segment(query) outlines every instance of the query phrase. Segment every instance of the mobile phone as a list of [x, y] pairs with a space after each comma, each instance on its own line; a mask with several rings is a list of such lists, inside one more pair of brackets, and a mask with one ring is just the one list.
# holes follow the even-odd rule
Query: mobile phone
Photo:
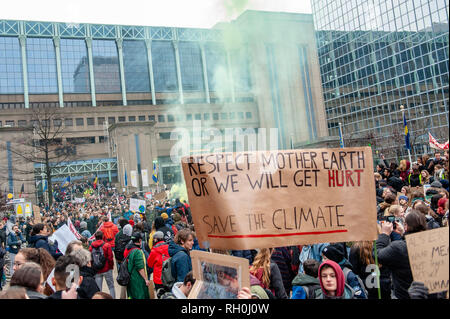
[[395, 216], [387, 216], [386, 219], [386, 221], [393, 223], [394, 223], [395, 219]]

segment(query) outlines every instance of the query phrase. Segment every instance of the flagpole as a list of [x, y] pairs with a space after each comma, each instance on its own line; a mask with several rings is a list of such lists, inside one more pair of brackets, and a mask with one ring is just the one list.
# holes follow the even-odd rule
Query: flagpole
[[343, 148], [345, 147], [343, 136], [342, 128], [342, 124], [343, 123], [339, 122], [339, 127], [340, 147]]
[[[412, 166], [412, 161], [410, 149], [410, 142], [407, 148], [409, 158], [409, 162], [411, 163]], [[405, 122], [405, 116], [404, 111], [405, 113], [404, 105], [400, 105], [400, 108], [402, 112], [402, 117], [404, 120]], [[405, 131], [405, 136], [407, 135]], [[409, 128], [408, 131], [409, 133]]]

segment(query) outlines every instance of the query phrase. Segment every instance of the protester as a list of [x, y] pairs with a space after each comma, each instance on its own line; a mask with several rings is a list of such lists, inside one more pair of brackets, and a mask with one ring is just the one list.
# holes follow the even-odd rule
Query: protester
[[104, 292], [98, 292], [94, 294], [91, 299], [115, 299], [112, 296]]
[[64, 254], [58, 250], [58, 244], [56, 240], [52, 243], [48, 240], [49, 235], [48, 226], [42, 223], [34, 225], [31, 233], [30, 242], [30, 247], [39, 248], [43, 248], [48, 251], [55, 260]]
[[131, 239], [132, 231], [132, 227], [128, 222], [127, 220], [123, 219], [122, 220], [118, 222], [123, 224], [122, 228], [116, 236], [115, 241], [114, 254], [117, 264], [117, 268], [119, 268], [122, 263], [124, 258], [124, 254], [126, 246], [130, 243]]
[[274, 248], [271, 256], [271, 261], [275, 262], [279, 268], [286, 294], [289, 296], [292, 289], [292, 281], [296, 275], [292, 269], [292, 261], [290, 252], [288, 247], [278, 247]]
[[190, 252], [192, 249], [194, 241], [194, 237], [192, 231], [189, 229], [182, 229], [176, 234], [174, 241], [169, 242], [168, 252], [171, 259], [171, 264], [172, 274], [176, 282], [180, 282], [183, 281], [187, 273], [192, 270], [192, 265], [189, 251]]
[[318, 277], [318, 271], [320, 264], [317, 260], [313, 259], [306, 259], [303, 264], [304, 273], [298, 273], [292, 282], [292, 295], [291, 299], [316, 299], [319, 295], [319, 290], [321, 290], [320, 283]]
[[22, 287], [18, 287], [16, 286], [14, 287], [10, 287], [8, 290], [0, 292], [0, 299], [30, 299], [26, 293], [26, 289]]
[[79, 269], [79, 274], [84, 278], [77, 290], [77, 292], [81, 299], [91, 299], [100, 289], [97, 284], [95, 276], [96, 272], [92, 267], [91, 260], [92, 262], [92, 256], [89, 250], [83, 248], [77, 245], [74, 250], [73, 249], [69, 255], [75, 258], [79, 261], [80, 268]]
[[7, 239], [7, 245], [9, 253], [10, 261], [10, 275], [12, 276], [14, 273], [14, 268], [15, 258], [20, 249], [22, 244], [25, 240], [18, 226], [15, 224], [12, 228], [12, 231], [8, 234]]
[[163, 217], [156, 217], [155, 220], [155, 230], [157, 231], [161, 231], [164, 235], [164, 241], [166, 242], [170, 242], [174, 237], [174, 233], [172, 229], [166, 226], [165, 222]]
[[181, 282], [176, 282], [173, 286], [170, 292], [167, 292], [163, 295], [162, 295], [161, 299], [187, 299], [194, 285], [196, 280], [193, 276], [192, 270], [186, 274], [186, 275], [183, 281]]
[[48, 297], [42, 293], [45, 287], [46, 282], [42, 273], [41, 268], [39, 265], [33, 262], [26, 262], [15, 272], [11, 279], [10, 283], [10, 287], [22, 287], [26, 289], [26, 293], [29, 299], [45, 299]]
[[147, 273], [146, 268], [146, 262], [144, 254], [140, 248], [142, 243], [141, 233], [132, 233], [131, 239], [133, 247], [127, 252], [123, 256], [128, 259], [128, 270], [130, 274], [130, 281], [127, 287], [127, 294], [130, 299], [149, 299], [149, 293], [148, 288], [150, 284]]
[[101, 232], [102, 230], [103, 236], [103, 241], [107, 243], [113, 248], [114, 248], [115, 244], [115, 237], [118, 232], [119, 232], [118, 228], [113, 222], [109, 221], [108, 217], [107, 216], [103, 216], [102, 221], [103, 219], [103, 224], [100, 229]]
[[354, 292], [350, 286], [345, 283], [345, 277], [343, 272], [341, 268], [338, 264], [331, 260], [325, 260], [319, 267], [319, 279], [322, 292], [316, 299], [354, 299]]
[[54, 276], [52, 279], [52, 283], [56, 289], [55, 293], [48, 297], [48, 299], [63, 299], [66, 297], [63, 295], [68, 295], [74, 299], [81, 299], [76, 290], [76, 286], [80, 286], [83, 280], [82, 276], [79, 277], [77, 282], [74, 282], [73, 285], [69, 291], [66, 291], [68, 287], [66, 285], [68, 275], [69, 277], [68, 266], [74, 265], [80, 267], [80, 263], [78, 259], [72, 256], [61, 256], [56, 262], [54, 272]]
[[102, 231], [100, 230], [95, 233], [95, 240], [88, 249], [92, 254], [92, 267], [97, 273], [95, 276], [95, 280], [100, 290], [102, 290], [103, 277], [104, 278], [108, 286], [110, 293], [115, 300], [115, 292], [113, 275], [114, 261], [111, 245], [103, 240], [105, 237]]
[[169, 244], [164, 241], [164, 234], [158, 230], [153, 236], [153, 247], [147, 260], [148, 266], [152, 268], [153, 272], [153, 280], [155, 285], [155, 289], [157, 290], [164, 287], [161, 280], [162, 266], [163, 262], [169, 258], [169, 251], [168, 253]]

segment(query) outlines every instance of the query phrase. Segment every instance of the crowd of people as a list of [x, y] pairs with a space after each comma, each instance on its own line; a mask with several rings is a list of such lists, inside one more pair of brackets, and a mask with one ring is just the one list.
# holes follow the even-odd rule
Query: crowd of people
[[[197, 240], [190, 206], [185, 200], [148, 200], [145, 213], [131, 212], [129, 200], [139, 196], [120, 194], [106, 186], [92, 193], [90, 183], [72, 186], [69, 200], [67, 191], [59, 191], [57, 200], [50, 206], [41, 205], [41, 218], [16, 219], [14, 214], [0, 222], [0, 270], [2, 278], [0, 298], [59, 299], [150, 299], [153, 290], [157, 299], [186, 299], [196, 281], [192, 271], [191, 250], [200, 250], [246, 258], [249, 262], [250, 287], [242, 287], [235, 296], [242, 299], [416, 299], [448, 298], [445, 293], [429, 294], [424, 284], [413, 280], [405, 239], [405, 235], [442, 227], [448, 227], [449, 195], [448, 170], [448, 151], [443, 155], [438, 151], [432, 157], [422, 156], [413, 163], [403, 159], [398, 163], [388, 163], [382, 155], [373, 176], [376, 187], [378, 240], [369, 241], [291, 246], [253, 250], [233, 250], [223, 251], [201, 249]], [[70, 242], [63, 255], [57, 242], [50, 238], [55, 231], [67, 223], [69, 219], [81, 236], [79, 240]], [[69, 274], [66, 268], [76, 264], [81, 274], [68, 287], [67, 281]], [[367, 266], [376, 264], [376, 258], [380, 276], [376, 279], [376, 269], [367, 272]], [[83, 194], [84, 202], [73, 201], [74, 194]], [[104, 278], [110, 294], [102, 292]], [[115, 289], [116, 282], [123, 288], [118, 296]], [[367, 282], [378, 282], [372, 286]], [[114, 278], [115, 267], [118, 275]]]

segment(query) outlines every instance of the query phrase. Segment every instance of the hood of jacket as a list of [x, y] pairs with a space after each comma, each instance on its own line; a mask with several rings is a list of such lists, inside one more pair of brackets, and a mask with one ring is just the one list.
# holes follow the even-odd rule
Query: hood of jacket
[[95, 270], [90, 267], [86, 266], [84, 266], [80, 268], [80, 275], [84, 277], [93, 277], [98, 273]]
[[319, 275], [319, 282], [323, 292], [324, 297], [330, 297], [325, 293], [325, 289], [322, 280], [321, 273], [322, 269], [325, 265], [329, 266], [334, 270], [336, 278], [336, 288], [335, 297], [341, 297], [344, 295], [345, 281], [345, 277], [343, 272], [340, 266], [335, 262], [331, 260], [326, 260], [320, 265], [318, 273]]
[[97, 248], [103, 244], [105, 243], [106, 244], [103, 240], [96, 240], [90, 245], [94, 248]]
[[173, 241], [171, 241], [168, 248], [169, 256], [173, 256], [180, 251], [186, 251], [184, 252], [188, 253], [186, 249], [178, 245]]
[[104, 222], [103, 225], [104, 228], [113, 228], [115, 226], [113, 222], [107, 221], [109, 222]]
[[32, 236], [31, 236], [29, 240], [30, 244], [34, 244], [39, 240], [41, 239], [46, 241], [47, 242], [48, 242], [48, 238], [47, 236], [39, 235], [34, 235]]
[[294, 286], [300, 286], [315, 285], [320, 284], [319, 279], [308, 275], [303, 273], [300, 273], [293, 279], [292, 284]]

